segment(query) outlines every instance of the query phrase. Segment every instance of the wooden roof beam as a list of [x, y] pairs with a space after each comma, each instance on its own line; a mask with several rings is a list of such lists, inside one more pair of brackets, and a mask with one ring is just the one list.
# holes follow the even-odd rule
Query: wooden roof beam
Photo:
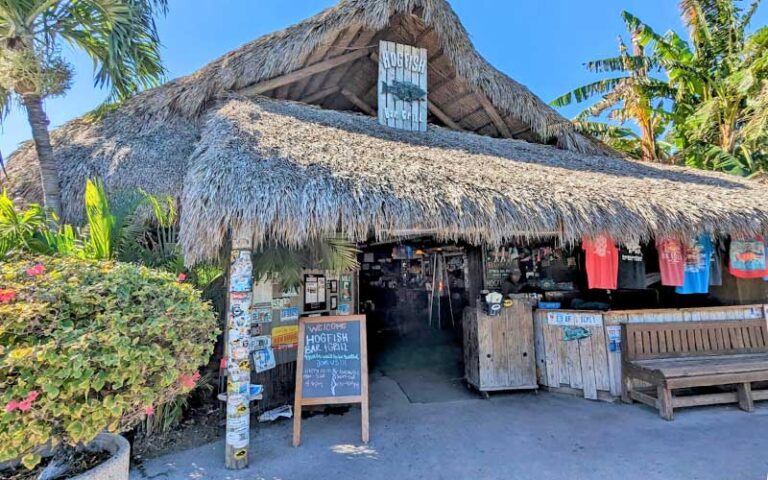
[[[350, 27], [339, 37], [335, 41], [332, 45], [330, 45], [324, 59], [332, 58], [340, 55], [349, 50], [355, 43], [355, 41], [362, 29], [362, 24], [357, 24]], [[310, 78], [302, 93], [305, 94], [321, 90], [327, 76], [327, 71]]]
[[352, 52], [328, 59], [289, 73], [263, 81], [241, 89], [239, 93], [246, 95], [257, 95], [304, 79], [316, 74], [321, 73], [342, 65], [352, 62], [369, 54], [368, 48], [362, 48]]
[[508, 127], [496, 109], [485, 95], [479, 93], [477, 96], [481, 104], [501, 135], [506, 138], [512, 138], [512, 134]]
[[346, 89], [342, 89], [341, 94], [346, 98], [354, 105], [367, 114], [371, 116], [376, 116], [377, 112], [373, 108], [352, 92]]
[[334, 86], [319, 91], [312, 94], [301, 100], [305, 103], [313, 103], [318, 102], [328, 97], [333, 94], [338, 92], [340, 90], [338, 86]]
[[[307, 66], [325, 59], [330, 56], [330, 50], [329, 45], [333, 45], [339, 38], [342, 32], [336, 32], [327, 44], [320, 46], [319, 44], [309, 56], [303, 66]], [[311, 77], [295, 83], [296, 84], [291, 85], [289, 93], [289, 98], [300, 99], [305, 92], [311, 78]]]
[[444, 112], [436, 105], [430, 100], [428, 100], [428, 108], [431, 113], [436, 117], [442, 121], [447, 127], [453, 130], [460, 131], [465, 130], [459, 125]]

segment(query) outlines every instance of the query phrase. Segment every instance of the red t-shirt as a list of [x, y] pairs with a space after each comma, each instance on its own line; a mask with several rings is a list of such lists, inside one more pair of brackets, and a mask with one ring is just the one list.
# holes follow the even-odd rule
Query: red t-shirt
[[617, 287], [619, 256], [619, 252], [612, 239], [605, 235], [600, 235], [591, 239], [583, 238], [582, 247], [584, 249], [586, 257], [586, 266], [588, 281], [588, 287], [591, 289], [602, 289], [615, 290]]
[[683, 246], [681, 241], [673, 237], [660, 237], [656, 242], [659, 259], [659, 263], [662, 285], [681, 287], [684, 285], [685, 254]]

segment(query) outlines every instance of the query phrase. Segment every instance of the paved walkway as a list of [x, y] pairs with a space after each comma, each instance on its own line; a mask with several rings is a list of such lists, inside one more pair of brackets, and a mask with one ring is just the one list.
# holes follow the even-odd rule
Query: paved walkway
[[296, 449], [291, 446], [291, 426], [288, 420], [265, 426], [252, 433], [251, 468], [234, 473], [223, 468], [223, 441], [149, 460], [141, 469], [132, 469], [131, 480], [219, 479], [224, 480], [291, 480], [312, 479], [349, 480], [472, 479], [563, 479], [660, 480], [683, 479], [766, 479], [768, 475], [768, 402], [761, 403], [751, 415], [731, 406], [681, 409], [672, 423], [661, 420], [655, 412], [645, 406], [601, 403], [549, 393], [498, 394], [489, 401], [476, 399], [424, 404], [411, 404], [396, 384], [385, 376], [372, 380], [371, 443], [363, 446], [359, 440], [359, 411], [354, 409], [342, 416], [315, 416], [303, 422], [303, 445]]

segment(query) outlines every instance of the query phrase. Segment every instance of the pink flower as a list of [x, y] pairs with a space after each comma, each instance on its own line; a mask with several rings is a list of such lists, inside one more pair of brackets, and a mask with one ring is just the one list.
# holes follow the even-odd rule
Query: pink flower
[[177, 282], [183, 282], [185, 281], [187, 277], [185, 273], [179, 273], [177, 277]]
[[6, 404], [5, 408], [5, 412], [8, 413], [12, 412], [18, 408], [19, 408], [19, 402], [15, 400], [11, 400]]
[[179, 381], [185, 388], [190, 389], [194, 388], [195, 385], [200, 376], [199, 372], [195, 372], [195, 373], [191, 375], [187, 375], [183, 374], [179, 375]]
[[18, 409], [23, 412], [25, 412], [31, 409], [32, 401], [28, 399], [27, 399], [18, 403]]
[[31, 390], [33, 391], [30, 391], [26, 398], [26, 400], [30, 400], [28, 401], [33, 402], [39, 397], [39, 392], [35, 390]]
[[154, 407], [151, 405], [144, 407], [144, 413], [148, 416], [152, 416], [155, 412]]
[[28, 268], [26, 271], [27, 275], [32, 277], [40, 275], [44, 273], [45, 272], [45, 268], [43, 264], [39, 263], [38, 263], [32, 267]]
[[14, 290], [10, 289], [0, 289], [0, 303], [9, 303], [15, 299], [16, 297], [16, 293]]

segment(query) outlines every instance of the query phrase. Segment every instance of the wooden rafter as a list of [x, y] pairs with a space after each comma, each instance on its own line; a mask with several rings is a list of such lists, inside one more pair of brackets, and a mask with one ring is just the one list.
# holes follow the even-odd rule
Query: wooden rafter
[[[333, 58], [342, 54], [352, 46], [363, 25], [354, 25], [338, 38], [328, 49], [325, 55], [325, 59]], [[321, 85], [323, 84], [327, 74], [323, 72], [308, 79], [306, 85], [296, 98], [300, 99], [302, 95], [310, 94], [321, 89]]]
[[313, 103], [321, 101], [335, 93], [339, 92], [340, 88], [337, 86], [333, 86], [335, 87], [330, 87], [320, 91], [314, 93], [302, 99], [303, 103]]
[[429, 111], [444, 123], [448, 127], [454, 130], [459, 131], [463, 131], [464, 129], [454, 121], [445, 113], [430, 100], [428, 100], [428, 107]]
[[[319, 83], [319, 88], [323, 89], [337, 84], [342, 85], [342, 81], [353, 68], [356, 63], [352, 62], [334, 71], [327, 73], [323, 82]], [[355, 41], [355, 45], [359, 48], [370, 47], [370, 51], [374, 49], [371, 45], [379, 43], [375, 40], [379, 37], [380, 32], [364, 31], [359, 34]]]
[[376, 116], [377, 112], [373, 108], [352, 92], [346, 89], [342, 89], [341, 94], [346, 98], [353, 104], [365, 113], [371, 116]]
[[441, 80], [432, 86], [430, 90], [431, 92], [436, 94], [445, 87], [452, 83], [456, 79], [455, 75], [448, 78], [443, 78], [445, 79]]
[[283, 75], [243, 88], [240, 93], [244, 95], [257, 95], [283, 86], [288, 85], [308, 77], [356, 60], [365, 56], [369, 53], [367, 49], [359, 49], [346, 54], [331, 58]]
[[444, 52], [442, 48], [439, 48], [433, 52], [428, 58], [428, 63], [430, 64], [437, 60], [439, 58], [443, 56]]
[[512, 137], [515, 138], [519, 136], [527, 133], [531, 131], [531, 127], [525, 127], [525, 128], [512, 132]]
[[[319, 45], [310, 54], [304, 64], [306, 66], [323, 60], [329, 56], [331, 50], [328, 45], [333, 45], [335, 41], [339, 38], [341, 32], [337, 32], [325, 44]], [[290, 86], [288, 97], [295, 99], [300, 99], [311, 78], [307, 78], [296, 83]]]
[[508, 138], [513, 137], [508, 127], [496, 109], [485, 95], [478, 93], [477, 97], [481, 104], [499, 132], [501, 136]]

